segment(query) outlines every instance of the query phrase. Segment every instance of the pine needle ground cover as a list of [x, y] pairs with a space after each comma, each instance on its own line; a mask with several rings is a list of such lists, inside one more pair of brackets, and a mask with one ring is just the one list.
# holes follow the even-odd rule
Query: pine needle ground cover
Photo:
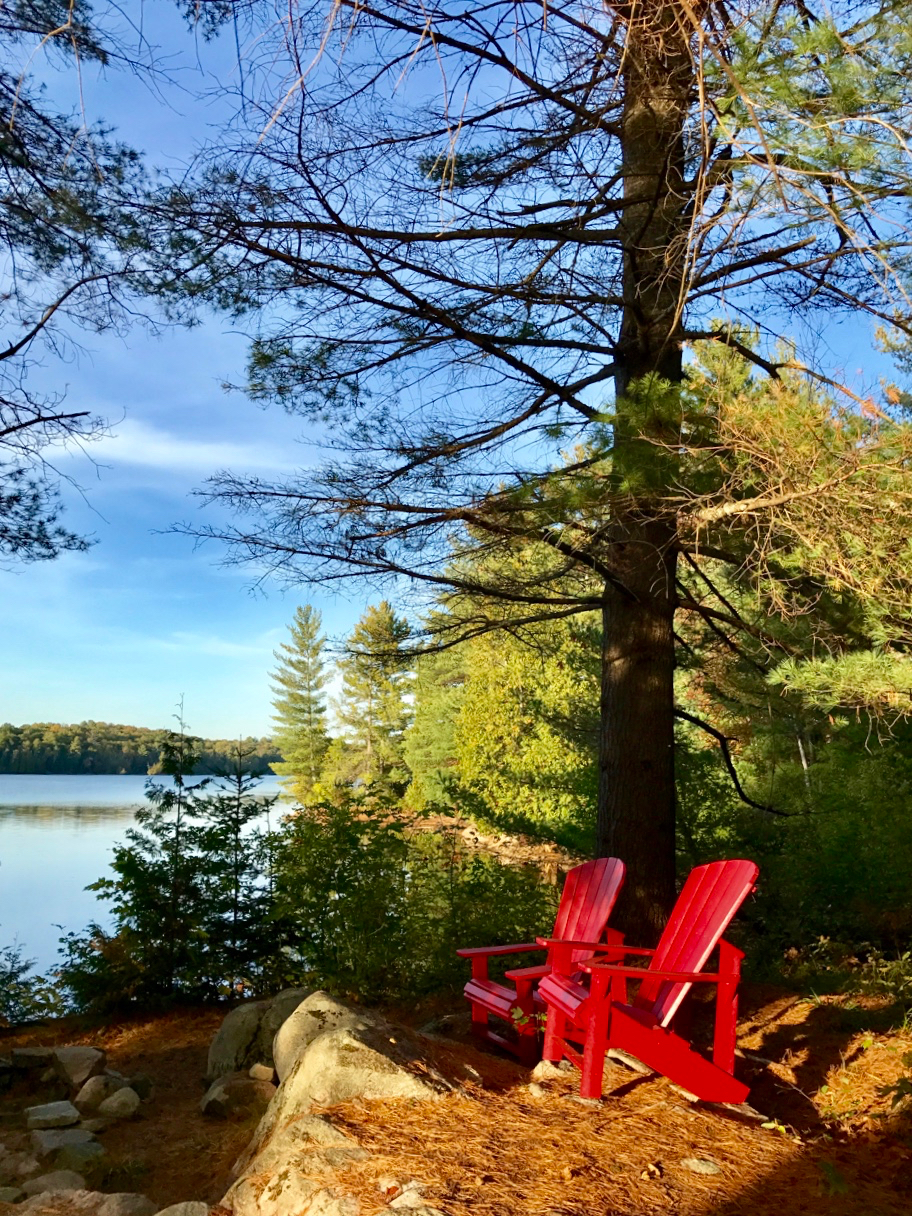
[[[360, 1102], [337, 1106], [322, 1112], [371, 1151], [372, 1159], [339, 1176], [339, 1184], [358, 1196], [363, 1216], [390, 1210], [378, 1184], [385, 1178], [424, 1181], [426, 1201], [452, 1216], [891, 1216], [912, 1211], [912, 1113], [892, 1109], [888, 1088], [904, 1075], [902, 1057], [912, 1049], [912, 1030], [890, 1031], [883, 1007], [872, 1000], [853, 1002], [844, 997], [806, 998], [746, 985], [743, 991], [739, 1067], [752, 1081], [751, 1101], [768, 1124], [744, 1123], [688, 1101], [662, 1078], [642, 1077], [614, 1063], [606, 1068], [604, 1101], [596, 1108], [578, 1104], [573, 1074], [543, 1083], [540, 1098], [529, 1091], [529, 1073], [509, 1059], [478, 1049], [460, 1032], [462, 1011], [456, 1012], [452, 1032], [436, 1040], [434, 1064], [462, 1082], [462, 1091], [432, 1103]], [[149, 1075], [156, 1091], [140, 1119], [107, 1130], [106, 1146], [122, 1175], [117, 1188], [141, 1190], [162, 1205], [193, 1197], [216, 1203], [229, 1184], [232, 1164], [253, 1132], [253, 1125], [207, 1120], [198, 1112], [207, 1051], [225, 1010], [183, 1010], [88, 1028], [71, 1019], [0, 1035], [0, 1055], [15, 1046], [86, 1042], [106, 1048], [112, 1068]], [[16, 1149], [11, 1120], [22, 1106], [10, 1092], [0, 1100], [4, 1142]], [[718, 1173], [695, 1173], [685, 1162], [711, 1162]]]

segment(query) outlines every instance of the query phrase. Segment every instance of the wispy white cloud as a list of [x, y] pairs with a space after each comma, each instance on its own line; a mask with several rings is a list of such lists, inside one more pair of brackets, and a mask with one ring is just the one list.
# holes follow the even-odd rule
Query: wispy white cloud
[[288, 460], [288, 448], [256, 441], [202, 440], [176, 434], [133, 419], [127, 419], [116, 425], [111, 436], [91, 446], [91, 455], [101, 464], [124, 464], [174, 472], [190, 472], [201, 477], [223, 469], [251, 472], [287, 473], [302, 463]]

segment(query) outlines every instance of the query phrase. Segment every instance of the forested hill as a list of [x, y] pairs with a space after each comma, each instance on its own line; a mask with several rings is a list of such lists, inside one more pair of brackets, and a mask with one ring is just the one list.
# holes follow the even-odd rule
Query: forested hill
[[[87, 721], [74, 725], [53, 723], [7, 724], [0, 726], [0, 773], [71, 774], [154, 774], [159, 771], [161, 746], [170, 731], [92, 721]], [[201, 740], [200, 760], [194, 771], [200, 773], [233, 769], [238, 740]], [[245, 764], [255, 772], [268, 772], [270, 763], [282, 759], [272, 740], [249, 738], [241, 741], [244, 751], [251, 753]]]

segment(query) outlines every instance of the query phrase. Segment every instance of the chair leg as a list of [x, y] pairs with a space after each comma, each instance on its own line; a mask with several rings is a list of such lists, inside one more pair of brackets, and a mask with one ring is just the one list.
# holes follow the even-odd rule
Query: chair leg
[[559, 1010], [552, 1006], [548, 1010], [542, 1055], [542, 1059], [557, 1064], [564, 1058], [564, 1041], [567, 1029], [567, 1018]]

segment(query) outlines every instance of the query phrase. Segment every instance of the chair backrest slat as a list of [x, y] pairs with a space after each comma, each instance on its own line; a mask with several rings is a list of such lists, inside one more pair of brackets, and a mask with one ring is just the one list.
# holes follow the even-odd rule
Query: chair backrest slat
[[[553, 933], [554, 938], [564, 940], [600, 941], [624, 881], [626, 866], [618, 858], [599, 858], [573, 868], [567, 874]], [[574, 962], [592, 952], [583, 950], [574, 953]]]
[[[752, 889], [759, 871], [755, 863], [748, 860], [727, 860], [699, 866], [691, 871], [675, 904], [650, 965], [655, 970], [694, 972], [701, 970], [740, 906]], [[633, 1004], [652, 1013], [662, 1026], [668, 1024], [692, 985], [645, 978]]]

